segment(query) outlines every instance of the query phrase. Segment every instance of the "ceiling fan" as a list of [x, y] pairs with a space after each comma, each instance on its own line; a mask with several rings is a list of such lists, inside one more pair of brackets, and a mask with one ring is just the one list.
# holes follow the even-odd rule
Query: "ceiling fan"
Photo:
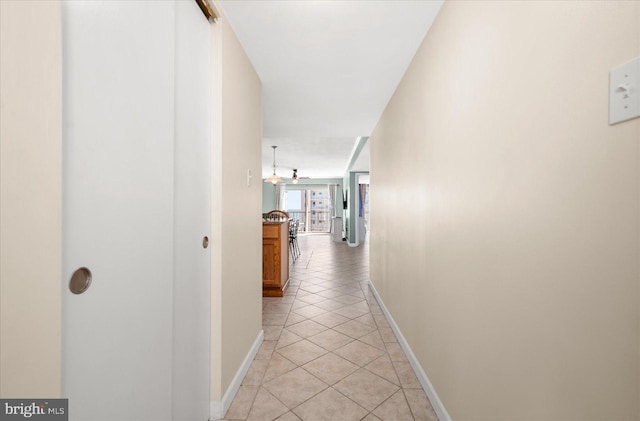
[[[281, 177], [276, 174], [276, 160], [275, 156], [276, 150], [278, 146], [271, 146], [273, 149], [274, 158], [273, 161], [273, 174], [266, 178], [264, 182], [269, 182], [275, 185], [276, 184], [284, 182], [284, 178]], [[297, 173], [298, 169], [294, 168], [293, 173], [291, 180], [292, 184], [297, 184], [299, 180], [304, 179], [308, 179], [311, 177], [299, 177]]]
[[310, 177], [299, 177], [297, 173], [298, 170], [294, 168], [293, 170], [293, 174], [291, 179], [293, 184], [297, 184], [299, 180], [306, 179], [310, 179]]

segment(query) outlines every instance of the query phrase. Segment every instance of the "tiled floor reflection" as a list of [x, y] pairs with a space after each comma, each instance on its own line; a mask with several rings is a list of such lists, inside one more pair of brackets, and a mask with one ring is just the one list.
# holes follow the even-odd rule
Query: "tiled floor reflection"
[[346, 243], [333, 243], [329, 235], [309, 235], [298, 238], [303, 255], [290, 268], [290, 287], [283, 298], [263, 298], [263, 325], [265, 340], [249, 370], [226, 416], [225, 420], [258, 420], [369, 421], [438, 420], [413, 371], [375, 299], [368, 290], [368, 249], [366, 245], [355, 248], [348, 247]]

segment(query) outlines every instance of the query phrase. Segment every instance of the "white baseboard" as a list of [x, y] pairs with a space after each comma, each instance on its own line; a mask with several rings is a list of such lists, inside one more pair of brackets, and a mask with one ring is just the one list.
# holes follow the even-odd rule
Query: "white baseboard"
[[241, 365], [223, 396], [221, 401], [210, 401], [210, 420], [219, 420], [223, 419], [238, 391], [246, 374], [250, 367], [264, 340], [264, 331], [261, 330]]
[[374, 286], [369, 279], [369, 287], [397, 338], [418, 379], [431, 403], [440, 421], [451, 421], [451, 418], [424, 371], [401, 332]]
[[355, 243], [347, 242], [348, 246], [351, 247], [355, 247], [359, 246], [359, 243], [357, 242]]

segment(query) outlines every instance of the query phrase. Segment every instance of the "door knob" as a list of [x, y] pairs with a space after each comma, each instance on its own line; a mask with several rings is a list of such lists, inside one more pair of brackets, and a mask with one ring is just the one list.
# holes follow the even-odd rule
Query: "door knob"
[[69, 283], [69, 287], [70, 291], [74, 294], [81, 294], [85, 292], [89, 287], [91, 285], [92, 277], [91, 271], [85, 267], [81, 267], [74, 272], [71, 278]]

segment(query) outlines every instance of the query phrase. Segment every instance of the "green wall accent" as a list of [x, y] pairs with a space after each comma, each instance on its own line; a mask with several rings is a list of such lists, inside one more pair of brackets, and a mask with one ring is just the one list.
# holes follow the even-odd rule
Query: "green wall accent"
[[262, 212], [265, 213], [275, 209], [275, 185], [263, 181], [262, 190]]
[[357, 160], [362, 150], [370, 137], [362, 136], [357, 139], [356, 144], [348, 165], [347, 170], [343, 179], [343, 184], [348, 195], [348, 212], [346, 212], [345, 220], [345, 224], [347, 232], [347, 239], [349, 243], [354, 244], [356, 241], [356, 226], [357, 222], [356, 211], [356, 200], [358, 199], [357, 176], [359, 174], [370, 174], [367, 172], [360, 172], [350, 171], [352, 167]]
[[347, 229], [347, 239], [350, 244], [356, 244], [356, 225], [358, 220], [357, 217], [356, 212], [358, 196], [359, 192], [358, 193], [357, 176], [363, 174], [369, 174], [369, 172], [361, 172], [349, 171], [343, 180], [344, 185], [347, 186], [348, 200], [348, 209], [346, 213], [345, 222]]

